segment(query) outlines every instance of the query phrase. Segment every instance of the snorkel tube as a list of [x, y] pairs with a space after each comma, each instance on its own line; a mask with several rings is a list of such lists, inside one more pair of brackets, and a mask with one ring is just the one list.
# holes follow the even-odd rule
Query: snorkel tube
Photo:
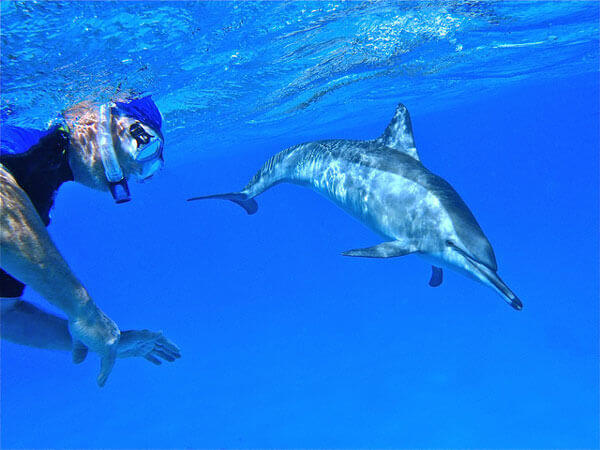
[[100, 106], [100, 114], [98, 130], [96, 137], [96, 141], [107, 180], [110, 192], [117, 204], [124, 203], [131, 200], [130, 193], [126, 179], [125, 179], [114, 148], [110, 129], [111, 117], [111, 109], [105, 105]]

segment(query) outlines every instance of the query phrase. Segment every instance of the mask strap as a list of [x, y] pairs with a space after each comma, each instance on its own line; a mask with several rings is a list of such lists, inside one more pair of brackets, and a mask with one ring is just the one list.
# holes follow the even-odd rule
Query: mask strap
[[113, 144], [111, 130], [110, 132], [111, 110], [105, 105], [100, 106], [100, 114], [98, 130], [96, 137], [96, 142], [104, 168], [105, 174], [109, 185], [109, 189], [116, 203], [124, 203], [130, 201], [130, 194], [126, 179], [124, 178], [123, 173], [117, 158]]

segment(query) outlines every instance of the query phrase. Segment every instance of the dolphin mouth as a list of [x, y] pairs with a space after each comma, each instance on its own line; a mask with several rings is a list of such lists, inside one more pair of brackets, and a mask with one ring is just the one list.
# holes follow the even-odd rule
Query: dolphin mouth
[[497, 270], [496, 266], [492, 267], [487, 263], [476, 258], [472, 255], [457, 245], [453, 242], [448, 240], [446, 243], [447, 245], [457, 251], [471, 262], [485, 267], [489, 270], [493, 272]]
[[503, 281], [497, 274], [496, 272], [491, 272], [489, 273], [484, 273], [484, 275], [494, 286], [498, 291], [502, 293], [504, 298], [510, 306], [519, 311], [523, 309], [523, 305], [521, 301]]
[[484, 276], [487, 280], [510, 306], [519, 311], [523, 309], [523, 305], [520, 300], [502, 280], [495, 271], [490, 270], [488, 267], [478, 262], [467, 257], [469, 262], [478, 272]]
[[498, 275], [496, 271], [492, 269], [485, 264], [479, 261], [457, 246], [453, 242], [448, 242], [448, 244], [462, 255], [477, 273], [481, 274], [489, 283], [501, 296], [508, 304], [516, 310], [523, 310], [523, 305], [521, 301], [501, 279]]

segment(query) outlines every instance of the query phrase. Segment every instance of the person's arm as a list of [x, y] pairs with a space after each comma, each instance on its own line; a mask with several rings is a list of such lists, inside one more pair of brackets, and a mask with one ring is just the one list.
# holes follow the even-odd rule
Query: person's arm
[[[18, 299], [0, 299], [1, 338], [17, 344], [52, 350], [71, 351], [73, 346], [72, 338], [69, 332], [67, 320], [43, 310], [35, 305], [20, 298]], [[130, 330], [121, 332], [121, 336], [117, 349], [117, 357], [142, 357], [155, 364], [161, 364], [161, 359], [172, 361], [180, 357], [180, 352], [178, 347], [159, 332], [154, 332], [147, 330]]]
[[72, 339], [68, 329], [66, 320], [43, 310], [33, 304], [18, 298], [16, 299], [0, 299], [0, 327], [2, 339], [19, 344], [43, 349], [72, 351]]
[[117, 325], [97, 307], [80, 281], [76, 278], [52, 241], [36, 210], [27, 195], [8, 171], [0, 164], [0, 259], [2, 267], [8, 273], [35, 290], [51, 303], [62, 310], [68, 316], [68, 327], [73, 339], [73, 357], [75, 361], [82, 359], [89, 348], [101, 356], [101, 368], [97, 380], [100, 386], [104, 385], [114, 364], [120, 333]]

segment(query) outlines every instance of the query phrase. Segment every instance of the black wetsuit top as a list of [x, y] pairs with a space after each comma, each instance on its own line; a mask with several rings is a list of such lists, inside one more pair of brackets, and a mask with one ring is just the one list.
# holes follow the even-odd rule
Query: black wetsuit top
[[[11, 154], [1, 153], [0, 162], [12, 175], [20, 186], [27, 194], [44, 224], [48, 226], [50, 222], [50, 211], [53, 205], [56, 192], [62, 183], [73, 180], [73, 174], [68, 163], [67, 150], [69, 143], [69, 134], [60, 127], [56, 127], [23, 153]], [[20, 297], [24, 291], [25, 285], [8, 274], [0, 268], [0, 297]]]

